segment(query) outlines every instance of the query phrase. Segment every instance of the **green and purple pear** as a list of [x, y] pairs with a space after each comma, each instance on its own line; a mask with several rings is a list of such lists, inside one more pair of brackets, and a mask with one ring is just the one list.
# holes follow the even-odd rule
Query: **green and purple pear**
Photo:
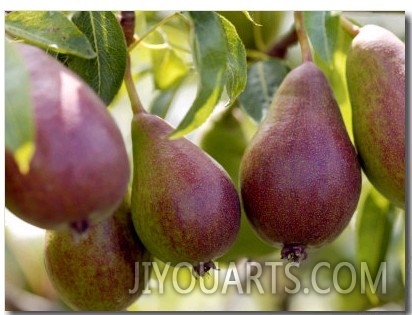
[[127, 190], [130, 174], [129, 161], [121, 133], [104, 104], [91, 88], [75, 74], [41, 49], [25, 44], [15, 44], [25, 63], [30, 81], [30, 94], [35, 126], [35, 151], [30, 163], [28, 173], [21, 173], [12, 153], [5, 149], [5, 195], [6, 207], [18, 217], [38, 227], [48, 229], [58, 229], [70, 226], [75, 230], [81, 232], [94, 222], [100, 221], [112, 214], [118, 206]]
[[90, 227], [86, 235], [79, 237], [74, 237], [70, 230], [47, 231], [44, 251], [46, 271], [52, 284], [64, 302], [74, 310], [89, 311], [119, 311], [124, 310], [137, 300], [148, 283], [144, 282], [150, 277], [144, 273], [152, 270], [145, 267], [143, 263], [151, 262], [151, 255], [145, 248], [136, 234], [131, 217], [130, 208], [125, 201], [112, 216]]
[[241, 195], [245, 211], [249, 220], [260, 237], [271, 245], [282, 247], [282, 257], [297, 262], [304, 260], [307, 256], [307, 249], [322, 246], [334, 240], [346, 227], [356, 209], [361, 189], [361, 173], [355, 150], [347, 133], [341, 113], [325, 75], [314, 63], [306, 61], [288, 74], [277, 91], [265, 119], [246, 150], [241, 163], [240, 174]]
[[379, 26], [373, 25], [367, 25], [360, 28], [359, 32], [354, 38], [347, 54], [346, 67], [346, 75], [352, 110], [353, 129], [355, 144], [360, 157], [362, 167], [369, 180], [378, 190], [382, 194], [397, 206], [405, 208], [405, 71], [405, 44], [391, 32]]
[[174, 130], [167, 122], [156, 116], [142, 112], [134, 115], [132, 122], [132, 133], [134, 170], [132, 192], [132, 212], [133, 220], [137, 233], [145, 246], [155, 257], [174, 266], [182, 261], [191, 264], [199, 275], [203, 275], [213, 264], [213, 260], [225, 254], [235, 240], [239, 229], [240, 219], [240, 201], [235, 187], [226, 171], [215, 161], [197, 146], [185, 138], [173, 139], [168, 138]]

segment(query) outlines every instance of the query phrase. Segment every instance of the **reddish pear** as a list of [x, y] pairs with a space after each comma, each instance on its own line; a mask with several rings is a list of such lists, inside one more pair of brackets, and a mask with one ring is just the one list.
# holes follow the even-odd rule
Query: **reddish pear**
[[282, 256], [296, 262], [306, 259], [308, 248], [321, 246], [335, 239], [347, 225], [356, 208], [361, 190], [361, 173], [355, 150], [347, 133], [340, 111], [324, 74], [311, 62], [307, 61], [291, 71], [284, 80], [277, 92], [265, 119], [246, 150], [241, 163], [240, 176], [241, 194], [245, 211], [256, 232], [268, 243], [282, 247]]
[[145, 113], [139, 113], [134, 116], [132, 123], [132, 133], [134, 164], [134, 175], [132, 191], [132, 216], [137, 233], [145, 246], [154, 256], [165, 262], [169, 262], [173, 265], [183, 262], [192, 264], [196, 272], [201, 276], [209, 269], [214, 266], [212, 261], [226, 253], [235, 240], [239, 229], [240, 219], [240, 203], [236, 189], [226, 171], [201, 149], [185, 138], [172, 140], [168, 138], [174, 129], [165, 121], [156, 116]]
[[59, 62], [40, 49], [26, 44], [15, 44], [24, 60], [30, 80], [30, 93], [35, 125], [35, 151], [27, 174], [21, 173], [13, 156], [7, 149], [5, 153], [5, 198], [7, 208], [16, 215], [29, 223], [45, 229], [57, 229], [70, 226], [82, 233], [91, 223], [99, 221], [111, 215], [120, 203], [127, 189], [130, 173], [129, 161], [121, 133], [102, 101], [86, 83]]

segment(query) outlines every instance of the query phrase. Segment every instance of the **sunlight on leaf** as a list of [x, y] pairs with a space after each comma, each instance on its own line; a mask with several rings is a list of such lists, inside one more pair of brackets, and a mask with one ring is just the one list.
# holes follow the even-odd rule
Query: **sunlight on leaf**
[[88, 59], [97, 57], [87, 37], [62, 13], [57, 11], [13, 11], [5, 16], [5, 28], [6, 32], [31, 43], [49, 50], [65, 54], [69, 54]]
[[23, 59], [13, 45], [6, 40], [5, 43], [5, 76], [8, 80], [5, 80], [5, 142], [6, 148], [16, 156], [18, 165], [23, 172], [27, 172], [34, 149], [35, 123], [34, 125], [29, 86], [30, 86], [29, 79], [30, 81]]
[[30, 163], [32, 158], [34, 154], [35, 148], [34, 142], [26, 142], [18, 148], [15, 152], [14, 157], [17, 164], [21, 173], [23, 174], [27, 174], [29, 172], [30, 168]]
[[184, 62], [176, 53], [171, 47], [168, 46], [160, 49], [151, 49], [153, 70], [153, 74], [156, 88], [164, 90], [164, 89], [168, 89], [184, 77], [187, 73], [189, 69]]
[[97, 12], [99, 11], [83, 11], [74, 15], [72, 20], [80, 30], [84, 32], [87, 37], [92, 44], [97, 54], [96, 58], [89, 60], [72, 56], [68, 56], [67, 63], [68, 67], [82, 77], [95, 91], [108, 106], [119, 90], [123, 80], [126, 64], [126, 54], [127, 52], [123, 32], [114, 14], [109, 11]]
[[193, 23], [193, 55], [199, 79], [197, 96], [193, 104], [186, 115], [172, 134], [170, 138], [178, 138], [192, 131], [204, 123], [209, 116], [220, 99], [226, 78], [225, 74], [227, 59], [227, 49], [225, 32], [218, 16], [215, 12], [189, 12]]
[[311, 11], [309, 12], [304, 12], [304, 23], [308, 36], [313, 48], [315, 53], [319, 55], [323, 62], [328, 63], [333, 59], [333, 55], [335, 50], [338, 30], [340, 25], [340, 19], [339, 15], [329, 11]]
[[247, 77], [247, 70], [246, 51], [244, 46], [236, 31], [235, 27], [225, 18], [222, 16], [220, 16], [224, 30], [226, 35], [228, 52], [227, 53], [226, 87], [227, 94], [229, 95], [229, 104], [233, 103], [241, 92], [243, 91], [246, 85]]
[[249, 12], [250, 11], [242, 11], [242, 12], [248, 20], [254, 24], [256, 26], [262, 26], [262, 25], [256, 22], [253, 18]]
[[[352, 123], [352, 119], [350, 103], [345, 74], [346, 68], [346, 53], [351, 42], [351, 38], [343, 28], [339, 26], [339, 22], [340, 14], [328, 12], [304, 12], [305, 24], [311, 24], [307, 30], [313, 46], [313, 55], [315, 64], [323, 71], [327, 78], [333, 91], [335, 97], [340, 107], [341, 113], [350, 138], [353, 142]], [[323, 27], [316, 29], [316, 17], [320, 17], [320, 21], [323, 23]]]

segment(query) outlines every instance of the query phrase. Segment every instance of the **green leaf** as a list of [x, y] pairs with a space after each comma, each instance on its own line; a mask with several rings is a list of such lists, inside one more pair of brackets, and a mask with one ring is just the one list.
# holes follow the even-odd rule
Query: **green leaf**
[[150, 107], [150, 113], [158, 116], [162, 118], [165, 118], [176, 93], [180, 85], [178, 84], [177, 84], [166, 90], [159, 90], [157, 94], [153, 100]]
[[244, 89], [246, 85], [247, 77], [247, 68], [246, 51], [242, 41], [239, 37], [237, 33], [236, 29], [231, 22], [219, 14], [226, 35], [227, 45], [227, 58], [226, 81], [226, 90], [229, 97], [229, 104], [233, 103], [239, 95]]
[[[325, 60], [321, 58], [320, 54], [315, 51], [314, 56], [314, 63], [323, 71], [326, 76], [333, 91], [335, 97], [340, 107], [343, 119], [349, 135], [353, 141], [352, 124], [352, 118], [350, 102], [345, 74], [346, 70], [346, 54], [352, 41], [352, 37], [341, 27], [338, 27], [333, 39], [334, 43], [332, 50], [333, 55], [331, 60]], [[338, 21], [338, 16], [334, 15], [331, 19]]]
[[31, 158], [34, 152], [34, 141], [35, 127], [32, 110], [29, 86], [30, 86], [29, 77], [23, 59], [16, 48], [6, 40], [5, 43], [5, 145], [8, 150], [13, 153], [20, 169], [24, 173], [28, 171]]
[[88, 59], [96, 57], [96, 54], [87, 38], [63, 13], [56, 11], [15, 11], [5, 15], [5, 29], [7, 33], [22, 39], [37, 46], [53, 51], [65, 54], [69, 54]]
[[264, 118], [271, 103], [274, 95], [277, 89], [287, 74], [290, 70], [283, 62], [277, 59], [271, 59], [269, 60], [256, 62], [249, 67], [247, 78], [247, 84], [245, 89], [238, 99], [240, 104], [247, 113], [258, 123]]
[[337, 36], [340, 26], [340, 18], [338, 14], [328, 11], [310, 11], [308, 12], [304, 12], [304, 25], [315, 54], [317, 54], [323, 62], [328, 63], [332, 61], [334, 54], [337, 40]]
[[222, 93], [226, 79], [225, 74], [227, 59], [227, 52], [226, 35], [219, 17], [217, 13], [209, 11], [189, 12], [193, 25], [193, 42], [192, 47], [195, 66], [199, 76], [199, 81], [196, 99], [190, 109], [174, 132], [172, 133], [171, 138], [178, 138], [192, 131], [205, 122], [218, 102]]
[[92, 11], [84, 11], [74, 15], [72, 20], [77, 26], [88, 38], [97, 54], [97, 58], [89, 60], [72, 56], [68, 56], [67, 61], [67, 66], [81, 76], [95, 91], [108, 106], [117, 93], [122, 83], [125, 71], [127, 50], [123, 33], [121, 27], [113, 13], [109, 11], [102, 12]]
[[187, 73], [189, 69], [184, 62], [176, 53], [171, 47], [167, 45], [163, 45], [163, 47], [156, 49], [156, 48], [151, 50], [153, 69], [153, 74], [156, 88], [164, 90], [164, 89], [168, 89], [184, 77]]
[[395, 214], [395, 208], [373, 188], [371, 188], [367, 196], [361, 209], [358, 210], [357, 221], [357, 258], [358, 262], [366, 262], [371, 276], [375, 279], [381, 263], [385, 261], [386, 254], [390, 243]]
[[253, 25], [258, 26], [262, 26], [262, 25], [258, 23], [254, 20], [252, 16], [249, 12], [250, 11], [242, 11], [242, 12], [244, 15]]

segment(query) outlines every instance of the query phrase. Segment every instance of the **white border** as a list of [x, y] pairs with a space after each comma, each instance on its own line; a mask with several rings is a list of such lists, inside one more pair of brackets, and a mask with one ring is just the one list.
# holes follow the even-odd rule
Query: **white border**
[[[38, 0], [34, 2], [31, 0], [2, 0], [1, 6], [3, 13], [0, 18], [1, 32], [1, 36], [0, 44], [1, 50], [0, 65], [2, 73], [4, 74], [4, 11], [9, 10], [117, 10], [138, 10], [142, 11], [149, 10], [228, 10], [236, 11], [245, 10], [267, 11], [266, 10], [288, 11], [293, 10], [310, 11], [323, 10], [327, 11], [331, 10], [344, 11], [405, 11], [407, 18], [410, 18], [411, 9], [404, 0], [376, 1], [372, 2], [359, 0], [331, 1], [324, 1], [314, 0], [310, 1], [304, 0], [299, 1], [293, 0], [284, 1], [274, 0], [240, 0], [234, 1], [210, 0], [206, 1], [192, 0], [176, 0], [172, 1], [158, 0], [141, 1], [137, 0], [117, 1], [112, 0], [88, 1], [81, 0], [59, 1], [52, 2], [48, 1]], [[4, 256], [5, 245], [4, 234], [4, 210], [0, 224], [0, 245], [1, 255], [0, 264], [1, 268], [0, 279], [2, 283], [0, 291], [1, 296], [5, 297]], [[0, 75], [0, 89], [2, 96], [0, 103], [0, 107], [4, 109], [4, 75]], [[4, 155], [0, 155], [0, 159], [1, 163], [0, 170], [1, 177], [4, 184]], [[1, 298], [1, 310], [5, 309], [5, 299]], [[4, 123], [4, 110], [1, 110], [0, 113], [2, 124]], [[4, 194], [1, 194], [1, 203], [4, 209]], [[1, 142], [4, 148], [4, 137], [2, 134]], [[4, 132], [4, 126], [2, 125], [0, 133]], [[407, 260], [412, 257], [406, 257]], [[410, 48], [406, 51], [410, 52]]]
[[244, 10], [281, 10], [285, 11], [294, 10], [305, 10], [309, 11], [320, 10], [343, 10], [366, 11], [405, 11], [407, 8], [407, 2], [403, 0], [390, 0], [362, 1], [356, 0], [336, 1], [314, 0], [309, 1], [305, 0], [272, 1], [264, 0], [240, 0], [234, 1], [228, 0], [224, 1], [218, 0], [199, 1], [187, 0], [156, 0], [144, 1], [130, 0], [116, 1], [112, 0], [88, 1], [81, 0], [59, 1], [47, 1], [41, 0], [33, 2], [32, 0], [3, 0], [2, 3], [4, 10], [66, 10], [233, 10], [237, 11]]

